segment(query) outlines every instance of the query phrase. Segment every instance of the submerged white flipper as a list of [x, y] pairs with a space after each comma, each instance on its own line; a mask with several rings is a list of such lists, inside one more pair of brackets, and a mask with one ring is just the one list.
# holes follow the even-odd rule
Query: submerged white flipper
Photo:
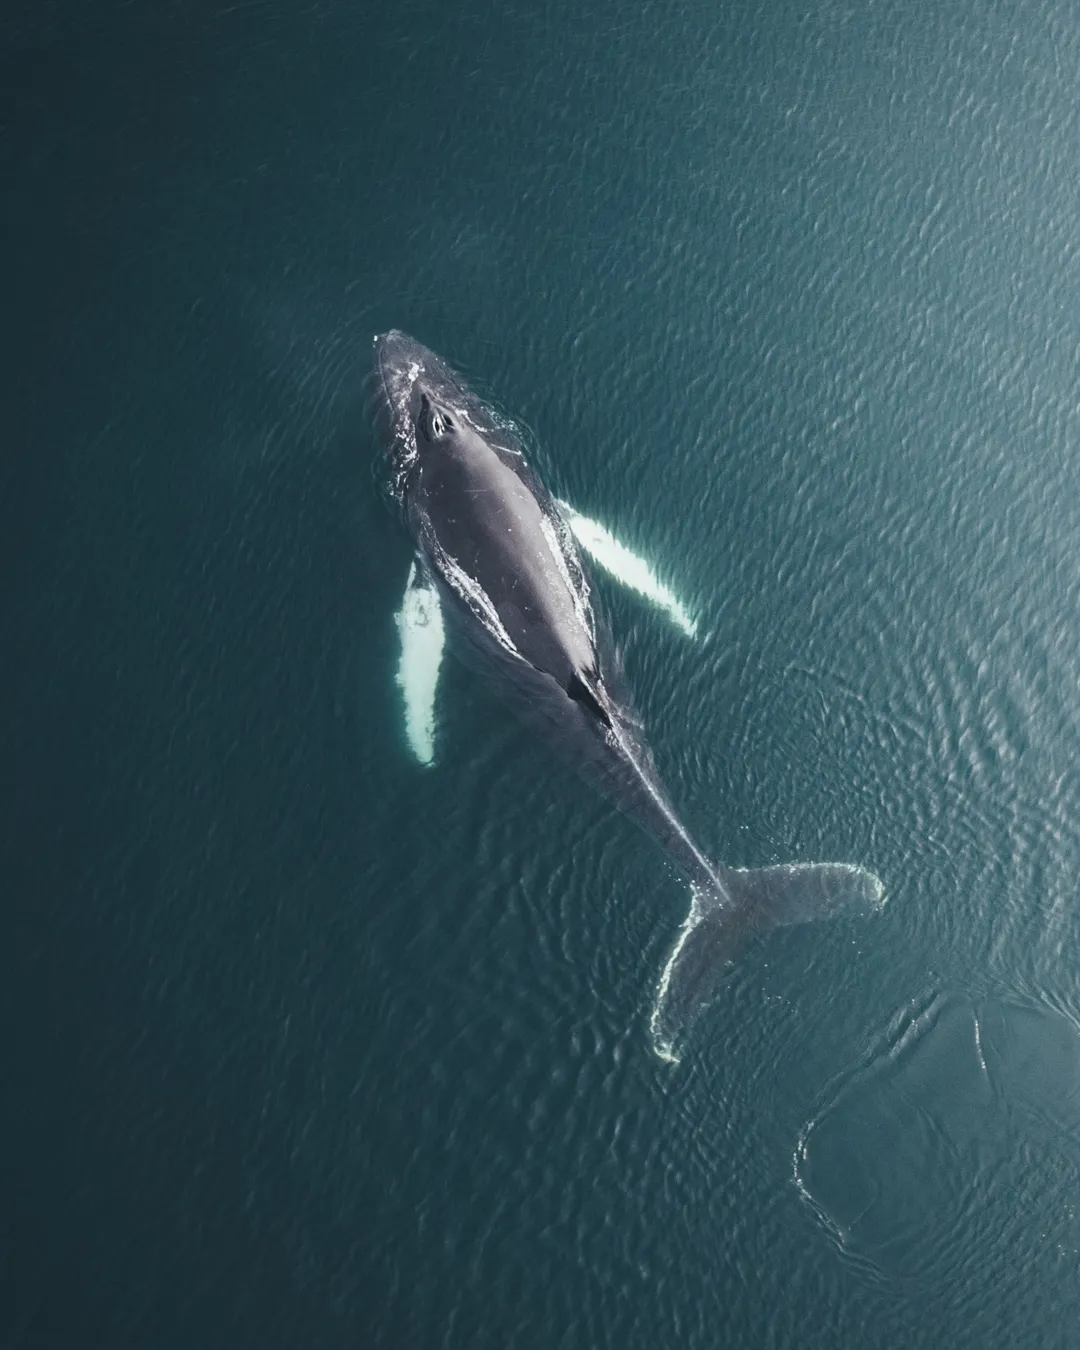
[[422, 765], [432, 765], [434, 758], [434, 706], [438, 676], [444, 645], [444, 625], [438, 593], [433, 583], [415, 561], [411, 565], [401, 609], [394, 617], [402, 643], [396, 681], [403, 693], [406, 736], [414, 756]]
[[616, 538], [602, 525], [586, 517], [560, 499], [558, 505], [578, 542], [594, 560], [619, 581], [634, 590], [666, 612], [673, 622], [689, 637], [696, 636], [697, 624], [678, 597], [656, 576], [648, 562], [636, 555]]

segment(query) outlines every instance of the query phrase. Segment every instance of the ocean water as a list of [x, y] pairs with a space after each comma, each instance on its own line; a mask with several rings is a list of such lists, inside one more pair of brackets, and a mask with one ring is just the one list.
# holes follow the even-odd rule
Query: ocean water
[[[0, 1345], [456, 1347], [1073, 1347], [1080, 1322], [1080, 384], [1080, 175], [1076, 174], [1080, 16], [1064, 2], [651, 4], [505, 3], [35, 4], [17, 0], [0, 17], [0, 162], [6, 271], [0, 517], [3, 1084]], [[433, 347], [527, 429], [534, 461], [552, 490], [644, 563], [687, 622], [596, 572], [662, 777], [701, 847], [733, 866], [832, 858], [872, 867], [889, 892], [882, 914], [780, 932], [751, 945], [672, 1067], [652, 1053], [648, 1010], [689, 897], [659, 853], [449, 661], [441, 670], [429, 766], [411, 753], [397, 673], [409, 540], [380, 497], [362, 390], [373, 334], [396, 326]]]

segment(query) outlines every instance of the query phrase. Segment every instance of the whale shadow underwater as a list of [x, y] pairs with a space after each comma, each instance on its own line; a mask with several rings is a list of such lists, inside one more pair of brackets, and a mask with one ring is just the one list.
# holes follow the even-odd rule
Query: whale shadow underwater
[[384, 485], [407, 525], [416, 550], [398, 619], [403, 651], [398, 677], [404, 696], [410, 745], [420, 762], [432, 762], [437, 674], [446, 635], [452, 636], [451, 648], [504, 702], [657, 843], [690, 882], [692, 903], [657, 983], [650, 1023], [653, 1048], [664, 1059], [678, 1060], [677, 1048], [749, 933], [882, 906], [885, 888], [871, 871], [848, 863], [797, 863], [754, 869], [730, 868], [706, 858], [683, 826], [659, 779], [642, 728], [622, 690], [605, 619], [598, 609], [584, 550], [664, 608], [687, 633], [694, 627], [685, 610], [640, 560], [599, 526], [552, 497], [527, 462], [519, 435], [432, 351], [397, 330], [375, 337], [375, 364], [370, 387]]

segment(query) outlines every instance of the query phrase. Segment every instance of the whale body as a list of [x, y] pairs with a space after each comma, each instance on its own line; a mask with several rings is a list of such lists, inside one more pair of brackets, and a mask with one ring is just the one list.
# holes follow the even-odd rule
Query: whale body
[[[830, 916], [854, 906], [874, 908], [883, 902], [883, 885], [871, 871], [848, 863], [800, 863], [756, 869], [734, 869], [707, 859], [683, 826], [659, 779], [640, 724], [622, 693], [615, 661], [578, 538], [589, 544], [599, 528], [553, 498], [528, 463], [518, 434], [433, 352], [399, 331], [376, 337], [372, 389], [385, 483], [411, 534], [416, 553], [399, 622], [404, 642], [410, 636], [429, 656], [427, 677], [398, 676], [408, 697], [410, 687], [433, 692], [444, 624], [454, 638], [453, 649], [495, 693], [660, 846], [691, 884], [692, 903], [659, 980], [650, 1025], [656, 1053], [675, 1060], [676, 1045], [729, 966], [740, 940], [750, 931]], [[420, 712], [418, 758], [431, 760], [432, 714]], [[686, 610], [674, 603], [669, 608], [685, 631], [693, 632]], [[632, 555], [608, 535], [608, 553]]]

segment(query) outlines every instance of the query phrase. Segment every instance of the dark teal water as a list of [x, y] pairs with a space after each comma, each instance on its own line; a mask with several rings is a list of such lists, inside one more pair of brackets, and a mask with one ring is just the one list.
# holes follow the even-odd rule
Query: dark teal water
[[[1066, 3], [485, 4], [26, 5], [0, 17], [0, 144], [6, 332], [0, 472], [4, 1085], [0, 1343], [16, 1347], [1072, 1347], [1080, 1324], [1080, 616], [1078, 18]], [[375, 331], [407, 330], [462, 368], [530, 429], [549, 485], [653, 562], [700, 620], [692, 643], [636, 598], [599, 580], [670, 795], [707, 852], [738, 866], [801, 858], [856, 860], [882, 875], [890, 897], [882, 916], [783, 932], [750, 948], [673, 1069], [649, 1049], [651, 994], [689, 898], [656, 852], [452, 666], [440, 690], [437, 767], [410, 762], [393, 675], [408, 541], [377, 498], [360, 388]]]

